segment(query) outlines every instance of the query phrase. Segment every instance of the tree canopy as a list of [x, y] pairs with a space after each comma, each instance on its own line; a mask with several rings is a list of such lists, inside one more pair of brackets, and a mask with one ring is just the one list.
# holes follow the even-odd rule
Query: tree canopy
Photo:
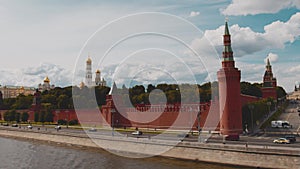
[[[159, 103], [165, 98], [168, 104], [169, 103], [194, 102], [195, 101], [208, 102], [218, 96], [218, 82], [208, 82], [201, 85], [185, 84], [166, 84], [166, 83], [154, 85], [150, 84], [146, 86], [138, 85], [128, 88], [124, 85], [116, 91], [122, 95], [123, 104], [130, 104], [134, 105], [141, 104], [149, 104], [150, 100], [154, 103]], [[81, 89], [75, 86], [69, 86], [63, 88], [57, 87], [51, 90], [42, 92], [41, 95], [41, 105], [48, 105], [48, 109], [70, 109], [74, 108], [74, 103], [79, 104], [83, 103], [81, 108], [88, 108], [96, 106], [101, 106], [106, 104], [106, 97], [111, 89], [105, 86], [98, 86], [90, 88], [86, 87]], [[27, 109], [32, 105], [34, 96], [30, 95], [28, 96], [20, 95], [16, 98], [7, 98], [0, 102], [0, 109], [10, 110]], [[241, 93], [244, 94], [258, 97], [262, 97], [261, 84], [257, 83], [252, 84], [248, 82], [241, 82]], [[286, 93], [282, 87], [278, 86], [277, 91], [278, 98], [284, 97]]]

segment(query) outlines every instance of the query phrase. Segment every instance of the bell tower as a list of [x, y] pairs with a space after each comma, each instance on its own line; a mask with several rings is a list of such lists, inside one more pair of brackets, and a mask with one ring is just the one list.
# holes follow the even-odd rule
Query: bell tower
[[217, 73], [218, 80], [219, 86], [219, 91], [220, 113], [220, 130], [221, 134], [226, 135], [234, 135], [242, 133], [242, 111], [241, 100], [240, 83], [241, 73], [239, 69], [235, 67], [235, 62], [233, 56], [233, 52], [231, 46], [231, 37], [230, 35], [227, 20], [225, 23], [225, 31], [223, 37], [223, 42], [224, 48], [222, 54], [222, 67]]
[[85, 84], [89, 87], [93, 86], [92, 85], [92, 60], [90, 58], [89, 56], [86, 62], [86, 69]]

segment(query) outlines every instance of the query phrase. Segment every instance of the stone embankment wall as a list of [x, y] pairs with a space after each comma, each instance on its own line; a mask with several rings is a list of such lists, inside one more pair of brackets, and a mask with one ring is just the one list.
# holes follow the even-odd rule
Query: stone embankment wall
[[[196, 160], [208, 162], [226, 164], [243, 166], [247, 166], [267, 168], [300, 168], [300, 152], [298, 151], [277, 150], [245, 147], [240, 147], [232, 145], [216, 145], [187, 142], [183, 142], [174, 147], [166, 141], [158, 142], [149, 142], [146, 138], [138, 140], [135, 138], [129, 139], [119, 139], [111, 137], [105, 137], [91, 140], [89, 137], [81, 136], [71, 136], [60, 134], [36, 132], [29, 132], [10, 130], [4, 130], [0, 129], [0, 136], [13, 137], [39, 140], [48, 142], [52, 142], [98, 148], [101, 144], [101, 147], [109, 151], [117, 152], [121, 155], [125, 153], [128, 157], [131, 153], [133, 157], [137, 155], [145, 156], [149, 156], [153, 153], [156, 154], [159, 150], [170, 149], [162, 154], [158, 154], [159, 156], [183, 159], [192, 160]], [[138, 151], [142, 148], [145, 151]], [[120, 145], [118, 146], [110, 146], [112, 145]]]

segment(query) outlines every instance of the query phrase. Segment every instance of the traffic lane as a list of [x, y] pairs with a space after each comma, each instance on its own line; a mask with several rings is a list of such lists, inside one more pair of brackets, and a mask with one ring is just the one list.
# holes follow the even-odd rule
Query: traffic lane
[[[239, 141], [231, 141], [225, 140], [226, 145], [227, 144], [231, 144], [250, 145], [269, 146], [280, 146], [291, 147], [295, 147], [300, 148], [300, 142], [298, 137], [297, 140], [295, 143], [287, 144], [279, 144], [273, 143], [274, 139], [281, 138], [279, 137], [264, 137], [260, 138], [252, 137], [244, 137], [242, 136]], [[213, 137], [208, 139], [208, 143], [223, 143], [224, 141], [222, 137]], [[194, 142], [196, 140], [195, 138]]]
[[[171, 134], [159, 135], [151, 133], [145, 133], [141, 135], [132, 135], [131, 132], [121, 132], [121, 133], [116, 131], [102, 130], [96, 132], [92, 132], [68, 128], [64, 128], [58, 131], [54, 129], [54, 127], [49, 128], [49, 126], [42, 126], [36, 127], [32, 129], [29, 129], [21, 127], [22, 128], [7, 126], [2, 126], [0, 127], [11, 129], [20, 130], [37, 131], [47, 132], [52, 133], [57, 133], [69, 135], [86, 137], [86, 132], [91, 136], [97, 138], [101, 138], [102, 135], [108, 136], [125, 137], [144, 138], [160, 140], [173, 140], [181, 141], [179, 140], [190, 142], [197, 142], [198, 140], [198, 136], [193, 135], [189, 135], [189, 137], [179, 137], [173, 133]], [[274, 143], [273, 142], [274, 139], [280, 137], [264, 137], [260, 138], [250, 137], [241, 137], [240, 141], [225, 141], [226, 144], [237, 144], [246, 145], [244, 144], [253, 145], [258, 145], [265, 146], [278, 145]], [[213, 136], [208, 139], [208, 143], [223, 143], [223, 138], [220, 136]], [[295, 147], [300, 147], [300, 145], [299, 138], [296, 139], [299, 140], [294, 143], [290, 144], [282, 144], [282, 146]], [[37, 130], [37, 128], [40, 128], [40, 130]]]

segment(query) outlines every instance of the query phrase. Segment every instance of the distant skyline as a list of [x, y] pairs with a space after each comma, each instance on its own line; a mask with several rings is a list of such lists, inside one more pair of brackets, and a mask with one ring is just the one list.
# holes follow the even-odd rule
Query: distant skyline
[[[78, 59], [81, 50], [86, 42], [98, 29], [111, 21], [127, 15], [143, 12], [161, 12], [177, 16], [186, 20], [197, 26], [216, 49], [219, 56], [212, 53], [206, 55], [220, 57], [222, 49], [222, 38], [225, 18], [228, 17], [236, 66], [241, 70], [242, 81], [255, 82], [261, 83], [265, 69], [266, 58], [270, 59], [274, 75], [277, 79], [278, 85], [283, 86], [287, 92], [293, 91], [295, 84], [299, 85], [300, 79], [300, 56], [299, 52], [300, 42], [300, 0], [253, 0], [249, 1], [241, 0], [226, 0], [204, 1], [195, 0], [177, 1], [168, 0], [162, 1], [144, 1], [130, 0], [125, 2], [120, 0], [112, 1], [101, 1], [91, 0], [83, 1], [77, 0], [69, 1], [65, 0], [55, 1], [46, 0], [40, 1], [30, 0], [26, 1], [18, 0], [0, 1], [0, 42], [1, 50], [0, 85], [16, 85], [37, 87], [47, 75], [50, 79], [52, 85], [64, 87], [84, 81], [85, 61], [89, 53], [93, 61], [93, 71], [100, 69], [104, 78], [110, 83], [116, 65], [121, 59], [117, 57], [104, 65], [99, 64], [99, 55], [92, 50], [85, 49]], [[198, 81], [203, 83], [207, 82], [208, 78], [197, 65], [188, 64], [192, 71], [201, 71], [195, 75]], [[197, 36], [189, 44], [199, 51], [205, 48]], [[220, 64], [210, 65], [211, 73], [211, 80], [216, 80], [216, 72], [220, 68]], [[153, 73], [148, 77], [159, 82], [166, 77], [158, 73]], [[174, 32], [187, 33], [181, 28], [177, 27], [175, 23], [166, 23], [170, 27], [174, 27]], [[141, 67], [130, 67], [129, 71], [134, 72]], [[73, 74], [75, 67], [79, 66], [82, 71], [77, 72]], [[143, 78], [137, 78], [134, 83], [142, 82]], [[134, 24], [127, 28], [133, 29], [138, 25]], [[173, 69], [180, 73], [180, 66]], [[117, 55], [123, 54], [123, 50], [115, 53]], [[72, 82], [74, 76], [79, 78]], [[184, 73], [179, 78], [184, 79]], [[78, 65], [79, 61], [83, 65]], [[126, 83], [130, 83], [125, 81], [119, 81]]]

